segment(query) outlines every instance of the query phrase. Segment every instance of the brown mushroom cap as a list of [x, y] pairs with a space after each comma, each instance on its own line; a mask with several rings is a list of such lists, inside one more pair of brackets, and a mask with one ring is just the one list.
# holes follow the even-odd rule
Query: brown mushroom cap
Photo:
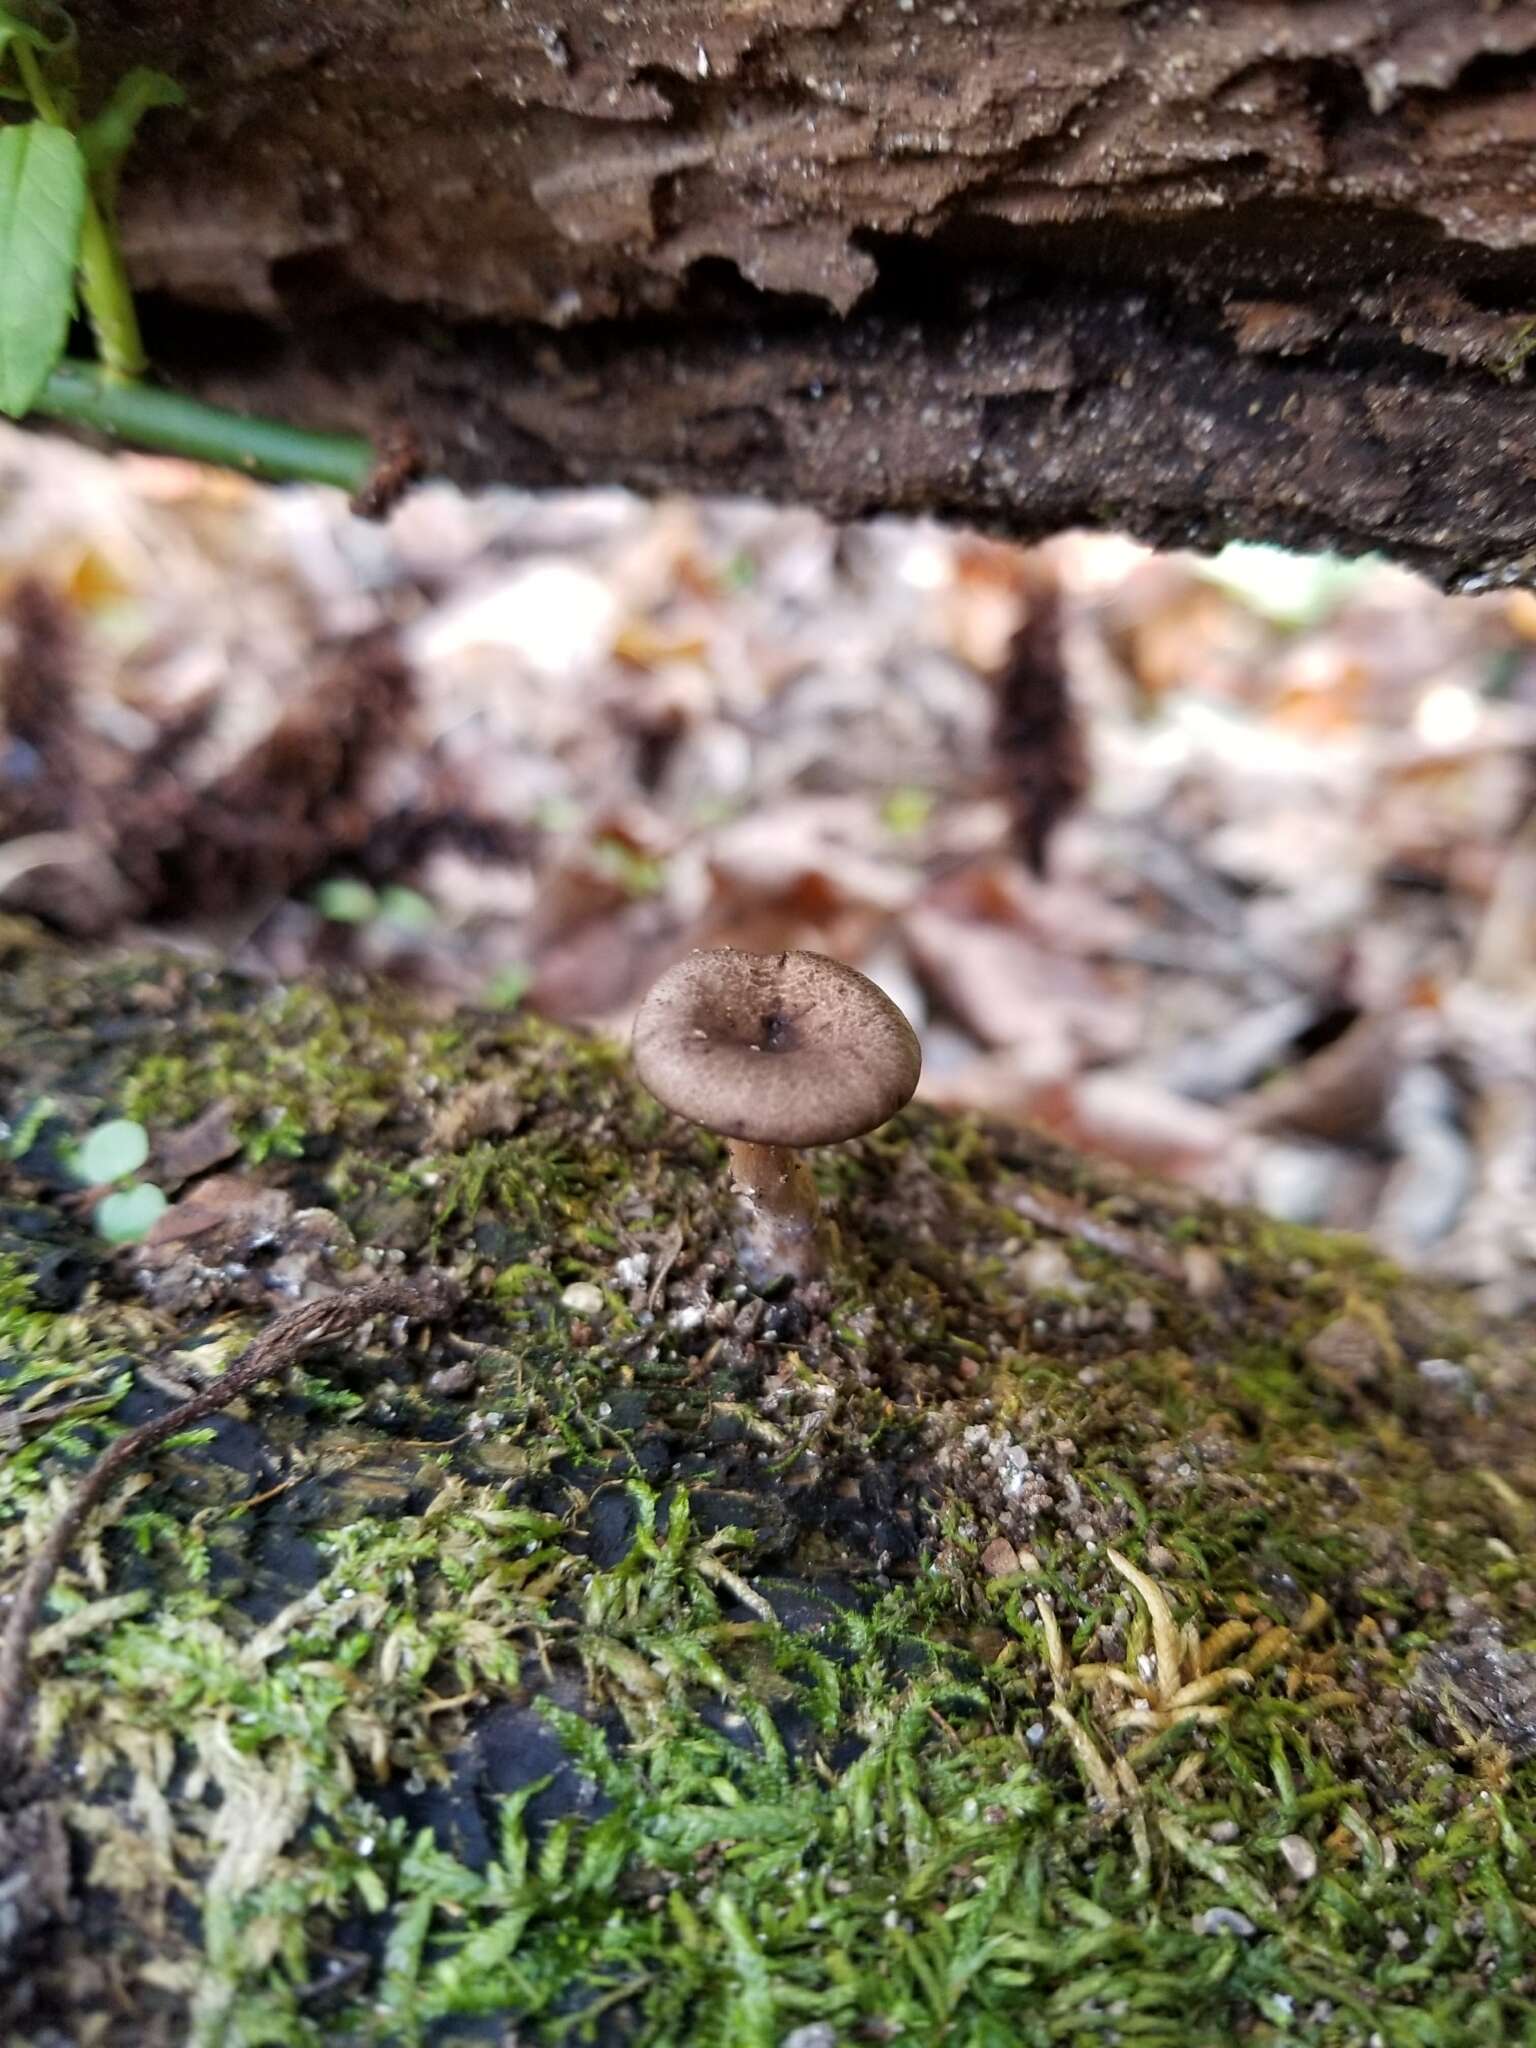
[[922, 1061], [917, 1037], [901, 1011], [865, 976], [833, 959], [810, 952], [754, 953], [721, 949], [694, 952], [660, 976], [645, 998], [634, 1025], [633, 1054], [640, 1080], [663, 1105], [717, 1134], [757, 1144], [799, 1147], [838, 1142], [871, 1131], [905, 1105], [916, 1087]]

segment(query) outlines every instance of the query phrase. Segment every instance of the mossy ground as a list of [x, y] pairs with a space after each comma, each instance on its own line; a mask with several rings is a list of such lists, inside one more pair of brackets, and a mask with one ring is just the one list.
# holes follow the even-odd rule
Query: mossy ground
[[[1531, 1375], [1526, 1344], [1396, 1276], [1368, 1252], [1116, 1179], [1049, 1145], [915, 1113], [816, 1164], [843, 1242], [826, 1284], [765, 1300], [735, 1272], [721, 1154], [638, 1092], [619, 1051], [499, 1017], [430, 1018], [388, 994], [267, 990], [162, 961], [81, 972], [13, 933], [0, 1026], [0, 1112], [18, 1135], [0, 1187], [0, 1563], [12, 1571], [97, 1447], [218, 1370], [293, 1290], [391, 1260], [453, 1269], [465, 1299], [446, 1329], [370, 1331], [167, 1450], [117, 1494], [53, 1598], [36, 1662], [38, 1801], [68, 1827], [71, 1889], [0, 1929], [12, 1982], [0, 2012], [17, 2044], [643, 2043], [735, 2048], [858, 2044], [1486, 2043], [1536, 2041], [1536, 1695]], [[223, 1101], [244, 1155], [221, 1172], [293, 1201], [238, 1243], [238, 1215], [160, 1259], [97, 1247], [57, 1159], [60, 1139], [121, 1112], [163, 1137]], [[1010, 1203], [1021, 1188], [1052, 1190], [1125, 1233], [1127, 1255], [1038, 1233]], [[316, 1208], [346, 1227], [305, 1236]]]

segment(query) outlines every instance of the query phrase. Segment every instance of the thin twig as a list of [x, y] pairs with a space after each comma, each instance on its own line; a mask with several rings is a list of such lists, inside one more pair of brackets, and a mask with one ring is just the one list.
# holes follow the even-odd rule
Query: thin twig
[[27, 1669], [32, 1635], [55, 1576], [84, 1525], [121, 1473], [158, 1445], [224, 1407], [264, 1379], [286, 1370], [308, 1348], [343, 1337], [377, 1316], [402, 1316], [429, 1321], [445, 1315], [454, 1303], [453, 1289], [441, 1276], [429, 1274], [413, 1280], [386, 1280], [301, 1305], [275, 1319], [218, 1380], [176, 1407], [117, 1438], [90, 1467], [17, 1584], [0, 1644], [0, 1761], [6, 1758], [22, 1732], [27, 1694]]
[[1128, 1263], [1135, 1264], [1169, 1281], [1184, 1282], [1186, 1269], [1176, 1252], [1147, 1234], [1094, 1213], [1085, 1204], [1041, 1186], [1012, 1188], [1007, 1197], [1010, 1207], [1027, 1220], [1055, 1234], [1077, 1238]]

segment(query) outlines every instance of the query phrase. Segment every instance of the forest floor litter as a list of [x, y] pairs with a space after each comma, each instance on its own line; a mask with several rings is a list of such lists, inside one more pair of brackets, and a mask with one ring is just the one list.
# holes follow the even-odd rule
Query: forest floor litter
[[927, 1100], [1045, 1129], [1086, 1149], [1300, 1221], [1362, 1231], [1420, 1271], [1466, 1284], [1496, 1313], [1536, 1302], [1536, 598], [1526, 591], [1450, 600], [1399, 569], [1237, 547], [1206, 561], [1073, 533], [1028, 553], [927, 524], [884, 521], [853, 530], [749, 502], [646, 504], [616, 492], [538, 498], [421, 488], [381, 527], [353, 520], [335, 493], [267, 490], [176, 462], [117, 458], [8, 431], [0, 439], [0, 910], [34, 914], [79, 946], [155, 940], [278, 978], [355, 964], [457, 1002], [623, 1031], [656, 972], [693, 945], [817, 948], [863, 968], [902, 1006], [922, 1036]]

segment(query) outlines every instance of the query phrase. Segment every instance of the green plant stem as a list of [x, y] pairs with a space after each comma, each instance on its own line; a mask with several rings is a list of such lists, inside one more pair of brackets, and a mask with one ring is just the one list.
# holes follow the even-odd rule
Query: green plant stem
[[307, 481], [329, 484], [356, 495], [370, 479], [376, 463], [372, 446], [358, 437], [322, 434], [225, 410], [154, 386], [123, 382], [90, 365], [66, 359], [51, 374], [33, 410], [146, 448], [225, 466], [274, 481]]
[[51, 93], [33, 47], [25, 39], [19, 38], [13, 44], [19, 75], [34, 108], [39, 117], [53, 126], [67, 126], [63, 113]]
[[106, 222], [94, 196], [87, 191], [79, 251], [80, 290], [106, 377], [127, 381], [142, 376], [147, 367], [136, 311], [115, 232]]

